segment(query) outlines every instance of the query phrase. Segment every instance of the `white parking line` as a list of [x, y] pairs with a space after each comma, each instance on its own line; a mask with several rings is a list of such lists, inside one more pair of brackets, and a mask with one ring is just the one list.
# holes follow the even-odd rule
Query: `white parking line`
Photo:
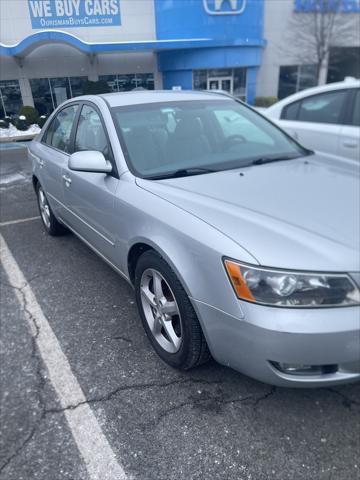
[[14, 182], [21, 180], [22, 181], [26, 179], [27, 178], [23, 175], [19, 173], [16, 173], [12, 174], [2, 175], [0, 179], [0, 185], [7, 185]]
[[[11, 284], [15, 289], [16, 296], [22, 306], [32, 333], [35, 337], [38, 348], [49, 373], [49, 377], [63, 408], [86, 401], [85, 396], [57, 339], [42, 310], [34, 294], [1, 234], [0, 237], [0, 255], [3, 267]], [[69, 426], [79, 451], [83, 458], [91, 480], [126, 480], [126, 475], [122, 467], [117, 461], [113, 452], [96, 418], [89, 405], [85, 403], [77, 408], [64, 411]]]
[[34, 216], [36, 217], [32, 217], [21, 219], [8, 221], [2, 222], [0, 222], [0, 227], [2, 227], [15, 224], [27, 222], [35, 220], [40, 219], [40, 216]]

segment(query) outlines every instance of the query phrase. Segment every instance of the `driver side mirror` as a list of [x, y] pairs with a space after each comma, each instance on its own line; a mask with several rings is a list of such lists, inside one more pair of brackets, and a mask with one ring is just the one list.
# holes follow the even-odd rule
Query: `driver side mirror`
[[100, 173], [104, 173], [108, 174], [112, 172], [112, 166], [110, 162], [106, 160], [104, 156], [101, 152], [97, 151], [80, 151], [72, 154], [69, 159], [68, 165], [70, 170], [88, 172]]

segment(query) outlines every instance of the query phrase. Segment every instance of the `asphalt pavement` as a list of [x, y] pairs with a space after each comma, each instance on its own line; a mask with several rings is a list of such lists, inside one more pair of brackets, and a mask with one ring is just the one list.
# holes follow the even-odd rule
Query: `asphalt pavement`
[[[0, 232], [8, 246], [1, 270], [1, 322], [0, 365], [1, 399], [0, 480], [7, 480], [105, 480], [93, 465], [107, 462], [110, 480], [242, 480], [289, 479], [354, 480], [360, 478], [360, 384], [320, 389], [295, 389], [273, 388], [212, 362], [186, 373], [176, 371], [163, 363], [153, 351], [144, 333], [135, 305], [132, 288], [77, 238], [71, 234], [55, 238], [46, 235], [39, 219], [31, 179], [31, 169], [26, 157], [26, 146], [7, 148], [0, 144]], [[12, 278], [18, 272], [27, 281], [20, 287]], [[112, 473], [111, 461], [120, 468], [118, 474]]]

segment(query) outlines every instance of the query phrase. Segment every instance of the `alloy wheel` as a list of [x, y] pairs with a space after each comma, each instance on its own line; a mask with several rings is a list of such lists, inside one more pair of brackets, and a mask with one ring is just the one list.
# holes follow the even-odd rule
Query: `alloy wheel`
[[151, 332], [158, 344], [166, 351], [170, 353], [176, 353], [181, 347], [183, 336], [183, 330], [181, 316], [175, 297], [168, 283], [162, 275], [156, 269], [146, 269], [141, 276], [140, 286], [141, 302], [145, 317]]
[[50, 215], [51, 217], [50, 207], [48, 203], [47, 199], [43, 190], [42, 187], [39, 187], [38, 192], [38, 198], [41, 216], [44, 223], [47, 229], [51, 228], [50, 227]]

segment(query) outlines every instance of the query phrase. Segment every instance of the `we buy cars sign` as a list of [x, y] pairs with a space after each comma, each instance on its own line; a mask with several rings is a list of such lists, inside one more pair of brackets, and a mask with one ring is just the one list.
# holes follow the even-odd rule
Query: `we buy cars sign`
[[121, 25], [120, 8], [120, 0], [28, 0], [28, 6], [33, 30], [34, 29], [63, 28], [96, 27], [117, 26]]

